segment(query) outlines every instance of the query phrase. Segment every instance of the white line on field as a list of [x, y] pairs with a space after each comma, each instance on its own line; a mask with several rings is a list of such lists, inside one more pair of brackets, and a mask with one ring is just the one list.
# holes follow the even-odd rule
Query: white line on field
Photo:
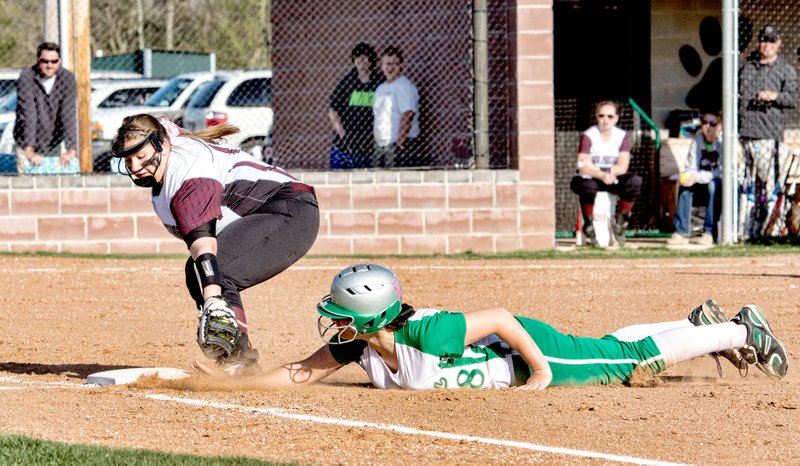
[[[557, 270], [598, 269], [597, 262], [590, 261], [577, 264], [539, 264], [535, 263], [521, 264], [497, 264], [490, 261], [481, 264], [469, 265], [398, 265], [392, 268], [399, 270], [523, 270]], [[784, 262], [766, 262], [754, 264], [750, 261], [741, 261], [737, 262], [711, 263], [674, 263], [670, 264], [658, 263], [613, 264], [602, 262], [602, 269], [688, 269], [708, 267], [716, 267], [728, 272], [731, 269], [761, 267], [774, 268], [799, 267], [800, 263]], [[120, 273], [144, 270], [150, 273], [174, 273], [175, 269], [160, 267], [156, 268], [144, 267], [108, 267], [82, 268], [80, 272], [101, 273]], [[2, 268], [0, 274], [43, 273], [63, 272], [65, 269], [47, 268], [30, 268], [26, 269]], [[297, 265], [290, 267], [288, 271], [339, 271], [343, 267], [339, 265], [329, 265], [311, 266]]]
[[176, 397], [160, 394], [143, 394], [145, 398], [211, 408], [251, 412], [277, 417], [295, 420], [352, 427], [360, 427], [391, 431], [396, 433], [410, 435], [419, 435], [458, 441], [466, 441], [515, 448], [580, 457], [593, 458], [625, 463], [655, 465], [671, 465], [680, 464], [626, 456], [615, 455], [583, 450], [544, 446], [526, 442], [481, 437], [418, 429], [405, 426], [339, 419], [310, 415], [289, 413], [279, 408], [260, 408], [228, 403], [222, 403], [205, 400]]
[[[465, 441], [578, 457], [593, 458], [624, 463], [647, 465], [676, 465], [681, 464], [627, 456], [616, 455], [590, 451], [546, 446], [525, 442], [481, 437], [418, 429], [404, 426], [332, 418], [302, 414], [289, 413], [279, 408], [263, 408], [198, 399], [175, 397], [161, 394], [141, 393], [140, 396], [144, 398], [187, 405], [218, 409], [243, 411], [294, 420], [351, 427], [359, 427], [390, 431], [401, 434], [410, 435], [417, 435], [457, 441]], [[0, 376], [0, 381], [38, 388], [98, 388], [98, 386], [66, 382], [54, 382], [36, 381], [17, 378]], [[0, 387], [0, 390], [24, 389], [24, 387]]]

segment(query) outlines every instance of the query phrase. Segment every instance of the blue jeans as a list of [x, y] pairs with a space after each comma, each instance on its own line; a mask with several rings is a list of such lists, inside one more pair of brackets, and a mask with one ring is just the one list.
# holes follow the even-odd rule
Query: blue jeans
[[719, 219], [720, 214], [722, 189], [721, 186], [721, 179], [716, 178], [707, 184], [695, 184], [690, 187], [681, 186], [679, 189], [678, 200], [674, 221], [674, 226], [677, 233], [686, 236], [690, 236], [691, 222], [691, 210], [694, 203], [694, 197], [695, 193], [699, 197], [698, 201], [702, 200], [706, 205], [706, 211], [703, 226], [703, 232], [712, 234], [716, 234], [716, 225]]
[[345, 169], [372, 168], [372, 153], [366, 154], [353, 154], [343, 151], [334, 145], [332, 145], [329, 152], [330, 166], [332, 170]]

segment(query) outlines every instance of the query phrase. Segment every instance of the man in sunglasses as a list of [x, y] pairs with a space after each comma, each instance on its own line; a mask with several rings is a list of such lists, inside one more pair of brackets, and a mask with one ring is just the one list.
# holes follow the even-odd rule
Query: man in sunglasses
[[743, 234], [745, 239], [752, 241], [762, 236], [761, 227], [767, 213], [766, 206], [775, 189], [780, 166], [779, 147], [783, 140], [784, 126], [784, 109], [795, 108], [797, 97], [797, 82], [795, 68], [778, 56], [782, 42], [779, 28], [774, 25], [767, 25], [758, 32], [758, 53], [750, 57], [741, 67], [739, 73], [739, 130], [745, 158], [744, 171], [739, 174], [742, 181], [742, 189], [747, 191], [746, 197], [752, 199], [752, 205], [744, 222]]
[[[63, 169], [75, 167], [77, 172], [76, 150], [77, 146], [76, 129], [76, 82], [73, 73], [61, 67], [60, 47], [55, 43], [43, 42], [37, 48], [37, 62], [34, 66], [22, 70], [17, 82], [17, 104], [14, 134], [16, 145], [18, 171], [22, 173], [48, 173], [51, 166]], [[58, 163], [47, 163], [46, 157], [56, 158]]]

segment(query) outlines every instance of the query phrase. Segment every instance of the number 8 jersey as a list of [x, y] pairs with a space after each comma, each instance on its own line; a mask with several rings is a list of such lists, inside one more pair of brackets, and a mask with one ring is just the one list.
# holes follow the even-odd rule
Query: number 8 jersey
[[513, 385], [514, 364], [511, 349], [494, 334], [465, 347], [466, 322], [463, 314], [433, 309], [417, 309], [414, 314], [401, 329], [395, 331], [395, 349], [398, 361], [398, 370], [392, 373], [376, 350], [363, 341], [357, 340], [341, 345], [328, 345], [336, 361], [344, 364], [357, 361], [366, 372], [372, 384], [379, 388], [395, 388], [421, 390], [439, 388], [502, 388]]
[[[522, 358], [495, 334], [491, 335], [465, 347], [466, 323], [464, 314], [431, 309], [419, 309], [400, 330], [395, 331], [395, 349], [398, 361], [398, 370], [392, 373], [378, 353], [363, 340], [357, 340], [341, 345], [328, 345], [333, 356], [341, 365], [356, 361], [364, 368], [372, 384], [380, 388], [424, 389], [443, 388], [501, 388], [524, 384], [532, 372]], [[612, 334], [599, 338], [580, 337], [561, 333], [545, 322], [520, 316], [515, 317], [537, 344], [548, 362], [553, 375], [551, 386], [605, 385], [623, 383], [630, 380], [636, 370], [655, 375], [665, 369], [665, 357], [651, 336], [635, 341], [621, 341]]]

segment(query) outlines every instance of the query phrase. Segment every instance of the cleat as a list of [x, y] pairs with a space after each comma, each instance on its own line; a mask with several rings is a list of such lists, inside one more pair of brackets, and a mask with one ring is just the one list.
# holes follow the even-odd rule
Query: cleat
[[783, 378], [788, 370], [788, 364], [787, 353], [784, 346], [774, 335], [761, 309], [753, 304], [745, 306], [731, 321], [747, 327], [746, 351], [741, 355], [747, 360], [755, 359], [756, 367], [772, 377]]
[[617, 243], [620, 247], [624, 246], [626, 242], [626, 238], [625, 233], [629, 224], [630, 214], [617, 214], [614, 221], [611, 224], [611, 230], [615, 239]]
[[[727, 318], [714, 300], [708, 298], [704, 303], [699, 306], [690, 313], [687, 318], [695, 326], [713, 325], [728, 322]], [[742, 356], [739, 351], [731, 349], [709, 354], [715, 360], [720, 377], [722, 377], [722, 369], [719, 361], [719, 357], [723, 357], [736, 367], [742, 377], [746, 377], [748, 367], [747, 362]]]
[[582, 229], [585, 239], [587, 245], [593, 246], [597, 246], [597, 241], [594, 227], [592, 222], [587, 222], [583, 225]]

